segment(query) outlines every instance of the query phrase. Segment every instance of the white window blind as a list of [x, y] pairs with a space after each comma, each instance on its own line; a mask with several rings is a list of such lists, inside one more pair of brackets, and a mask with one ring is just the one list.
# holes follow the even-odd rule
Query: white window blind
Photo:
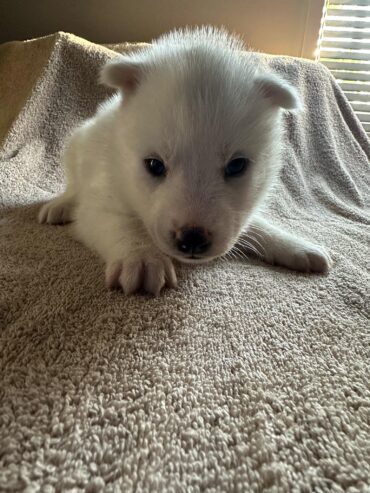
[[369, 136], [370, 134], [370, 0], [327, 0], [324, 10], [317, 54], [318, 60], [329, 68], [345, 93]]

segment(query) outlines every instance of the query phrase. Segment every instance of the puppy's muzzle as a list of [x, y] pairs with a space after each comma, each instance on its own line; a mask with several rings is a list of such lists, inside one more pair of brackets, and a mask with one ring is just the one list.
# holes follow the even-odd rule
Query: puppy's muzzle
[[182, 228], [179, 232], [175, 233], [175, 242], [177, 250], [186, 255], [193, 257], [204, 253], [209, 249], [211, 245], [211, 241], [210, 236], [203, 228], [195, 227], [190, 228], [186, 227], [187, 228]]

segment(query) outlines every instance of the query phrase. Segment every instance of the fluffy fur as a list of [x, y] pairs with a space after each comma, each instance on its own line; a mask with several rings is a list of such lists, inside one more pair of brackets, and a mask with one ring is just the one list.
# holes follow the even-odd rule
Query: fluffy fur
[[[258, 216], [258, 211], [280, 168], [281, 128], [281, 110], [296, 110], [300, 105], [298, 95], [290, 85], [266, 71], [253, 53], [244, 51], [241, 42], [220, 30], [205, 28], [193, 30], [176, 31], [162, 37], [140, 52], [119, 58], [103, 67], [101, 82], [118, 90], [117, 94], [100, 108], [95, 116], [76, 129], [67, 146], [64, 159], [68, 185], [63, 195], [44, 205], [39, 214], [39, 221], [53, 224], [73, 221], [77, 236], [88, 246], [100, 254], [106, 263], [106, 281], [109, 286], [121, 286], [126, 294], [142, 289], [157, 295], [164, 286], [174, 287], [177, 283], [173, 260], [198, 263], [211, 260], [228, 252], [238, 241], [240, 249], [259, 252], [266, 261], [305, 271], [326, 271], [332, 262], [324, 249], [292, 236], [269, 224]], [[208, 247], [195, 256], [193, 250], [184, 252], [178, 247], [185, 232], [200, 234]], [[249, 164], [243, 174], [225, 178], [225, 167], [233, 158], [247, 158]], [[144, 163], [147, 158], [161, 159], [166, 168], [166, 176], [157, 177], [150, 174]]]

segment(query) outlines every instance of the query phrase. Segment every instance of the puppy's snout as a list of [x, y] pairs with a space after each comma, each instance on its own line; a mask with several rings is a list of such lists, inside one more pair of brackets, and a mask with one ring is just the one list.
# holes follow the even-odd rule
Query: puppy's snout
[[189, 254], [193, 255], [197, 254], [201, 254], [207, 251], [211, 245], [210, 235], [202, 228], [193, 227], [191, 228], [182, 228], [176, 236], [176, 246], [179, 251], [185, 254]]

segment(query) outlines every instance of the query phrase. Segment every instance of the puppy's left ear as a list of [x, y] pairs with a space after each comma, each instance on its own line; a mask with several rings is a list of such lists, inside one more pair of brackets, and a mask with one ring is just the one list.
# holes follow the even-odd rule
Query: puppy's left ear
[[273, 106], [282, 108], [288, 110], [294, 110], [301, 109], [302, 104], [297, 92], [292, 86], [280, 78], [273, 75], [268, 74], [259, 76], [255, 80], [255, 87], [260, 95], [269, 101]]
[[132, 60], [127, 57], [123, 57], [108, 63], [102, 68], [99, 79], [99, 82], [109, 87], [120, 89], [125, 94], [129, 94], [133, 93], [140, 83], [143, 73], [143, 68], [141, 64]]

